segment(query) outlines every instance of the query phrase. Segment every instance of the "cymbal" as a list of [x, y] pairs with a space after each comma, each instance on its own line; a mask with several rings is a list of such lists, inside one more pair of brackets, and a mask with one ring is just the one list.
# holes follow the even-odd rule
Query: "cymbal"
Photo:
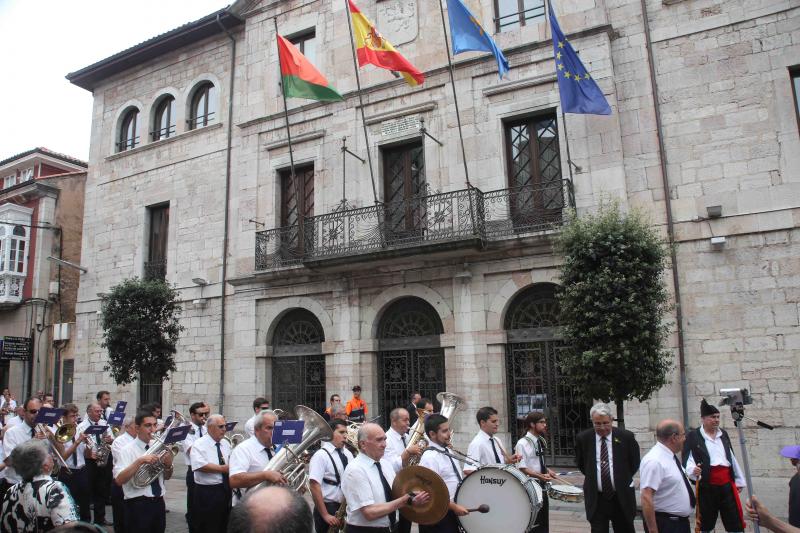
[[392, 487], [392, 498], [398, 498], [411, 492], [427, 491], [432, 497], [426, 505], [419, 507], [405, 506], [399, 510], [401, 515], [410, 521], [424, 525], [430, 525], [435, 524], [442, 520], [447, 513], [450, 499], [448, 489], [442, 478], [434, 471], [421, 466], [408, 466], [400, 471], [395, 478]]

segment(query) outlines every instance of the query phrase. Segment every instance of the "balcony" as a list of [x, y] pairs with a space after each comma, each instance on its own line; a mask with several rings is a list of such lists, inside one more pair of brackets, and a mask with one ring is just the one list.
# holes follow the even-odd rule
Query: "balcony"
[[143, 275], [144, 280], [149, 281], [165, 280], [166, 276], [166, 260], [158, 260], [154, 261], [144, 262]]
[[25, 276], [24, 274], [16, 273], [6, 271], [0, 273], [0, 306], [11, 304], [12, 306], [21, 303], [23, 295]]
[[299, 265], [316, 267], [349, 262], [355, 258], [366, 260], [469, 247], [478, 247], [487, 242], [554, 229], [562, 225], [564, 207], [574, 207], [572, 184], [567, 180], [557, 180], [548, 184], [483, 192], [476, 188], [424, 195], [397, 202], [352, 209], [344, 209], [305, 218], [301, 224], [256, 232], [256, 271], [272, 270]]

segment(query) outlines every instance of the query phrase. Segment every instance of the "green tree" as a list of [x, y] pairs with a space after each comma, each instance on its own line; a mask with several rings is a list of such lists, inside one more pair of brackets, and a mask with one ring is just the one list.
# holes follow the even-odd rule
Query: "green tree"
[[102, 347], [107, 348], [109, 360], [104, 369], [110, 372], [117, 384], [128, 384], [139, 378], [141, 373], [157, 378], [168, 379], [168, 373], [176, 370], [174, 356], [179, 335], [185, 328], [179, 324], [178, 317], [182, 311], [178, 301], [178, 292], [162, 280], [142, 280], [134, 278], [125, 280], [112, 288], [103, 305], [102, 319], [103, 337]]
[[638, 210], [624, 215], [616, 204], [602, 206], [598, 213], [578, 218], [573, 216], [559, 237], [559, 246], [564, 256], [558, 297], [565, 341], [572, 347], [560, 359], [561, 369], [588, 398], [616, 402], [619, 426], [624, 427], [623, 401], [634, 399], [644, 401], [668, 382], [667, 375], [672, 367], [672, 352], [664, 346], [670, 330], [664, 316], [670, 308], [669, 297], [662, 278], [666, 266], [668, 248], [646, 218]]

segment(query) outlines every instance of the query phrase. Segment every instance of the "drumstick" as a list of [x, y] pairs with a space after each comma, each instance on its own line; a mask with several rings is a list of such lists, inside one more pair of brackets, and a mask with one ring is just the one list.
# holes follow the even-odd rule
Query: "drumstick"
[[467, 512], [471, 513], [472, 512], [487, 513], [491, 510], [490, 509], [489, 505], [485, 504], [481, 504], [478, 508], [467, 509]]
[[577, 485], [575, 485], [570, 482], [557, 476], [552, 478], [555, 480], [557, 480], [563, 483], [565, 483], [571, 486], [575, 487]]

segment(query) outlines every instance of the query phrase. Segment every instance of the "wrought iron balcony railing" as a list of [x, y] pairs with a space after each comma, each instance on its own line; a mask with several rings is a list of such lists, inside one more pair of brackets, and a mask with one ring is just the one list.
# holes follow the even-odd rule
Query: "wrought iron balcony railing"
[[144, 263], [143, 274], [143, 278], [148, 281], [157, 280], [166, 280], [166, 260], [158, 260], [156, 261], [149, 261]]
[[564, 207], [574, 207], [574, 197], [569, 180], [556, 180], [544, 185], [483, 192], [476, 188], [413, 197], [402, 201], [352, 209], [343, 209], [320, 215], [305, 218], [301, 224], [256, 232], [256, 270], [266, 270], [384, 251], [452, 243], [465, 244], [551, 229], [561, 225]]

